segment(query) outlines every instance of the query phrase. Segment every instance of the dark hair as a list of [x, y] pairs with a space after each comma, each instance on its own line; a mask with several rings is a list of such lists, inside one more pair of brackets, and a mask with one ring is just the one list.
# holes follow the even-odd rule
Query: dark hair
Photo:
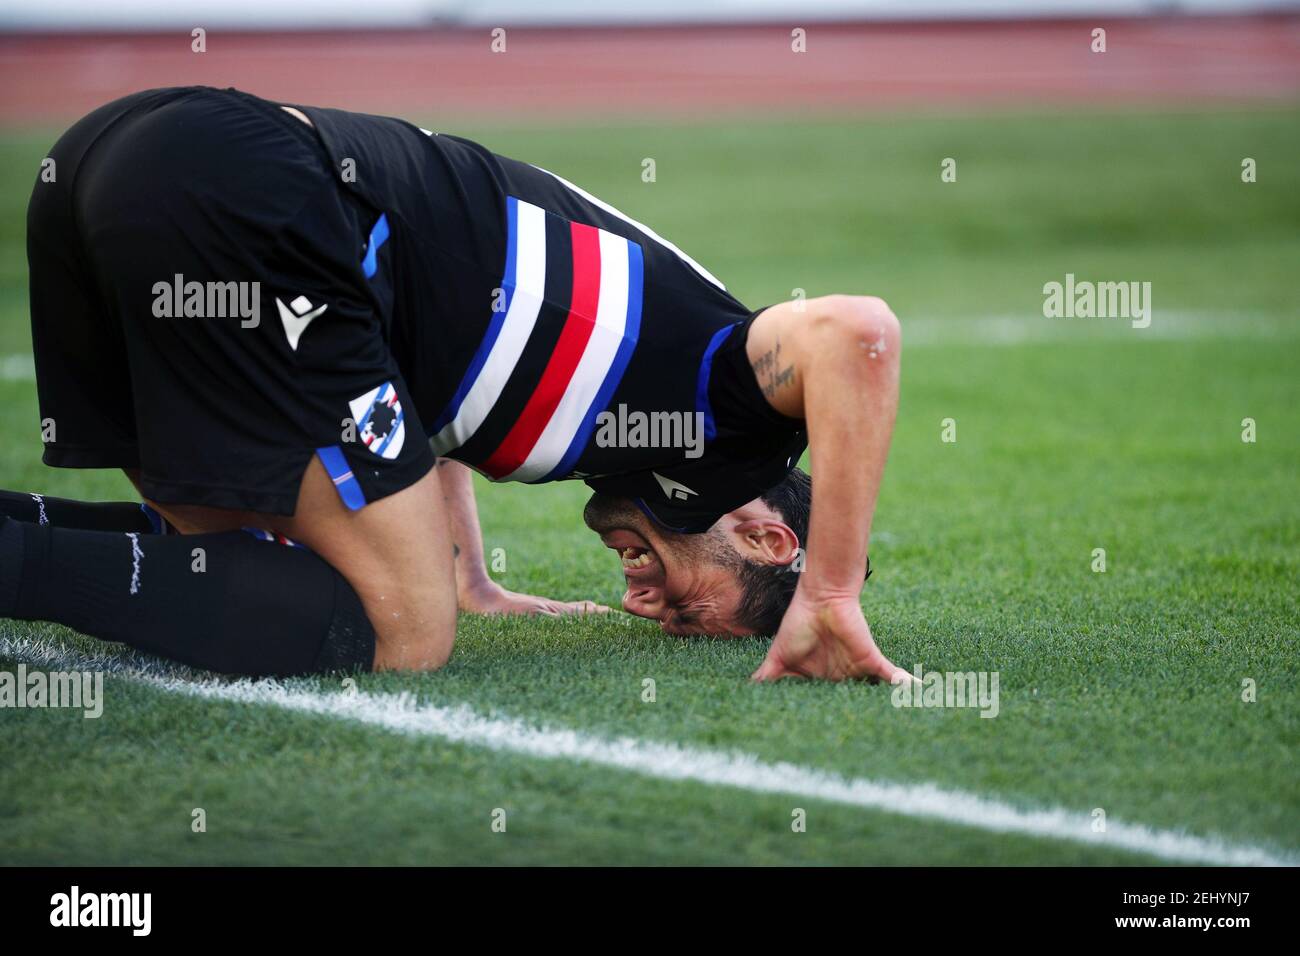
[[[738, 624], [758, 634], [775, 634], [792, 599], [799, 580], [798, 572], [786, 565], [771, 565], [745, 559], [738, 570], [741, 596], [737, 612]], [[795, 534], [801, 547], [806, 545], [811, 507], [811, 480], [808, 474], [795, 467], [781, 483], [769, 489], [760, 498], [776, 512]]]
[[[737, 572], [742, 594], [737, 613], [738, 623], [757, 634], [775, 634], [791, 602], [799, 580], [799, 570], [788, 565], [772, 565], [744, 559]], [[806, 547], [811, 507], [811, 480], [808, 474], [795, 467], [783, 481], [763, 494], [760, 499], [777, 512], [796, 535], [800, 547]], [[868, 558], [865, 578], [870, 578], [871, 568]]]

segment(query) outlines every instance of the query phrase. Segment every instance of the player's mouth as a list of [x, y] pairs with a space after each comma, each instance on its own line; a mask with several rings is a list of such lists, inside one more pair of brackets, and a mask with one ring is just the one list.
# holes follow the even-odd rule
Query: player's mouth
[[662, 565], [657, 554], [639, 534], [627, 529], [620, 529], [602, 534], [602, 542], [609, 548], [618, 553], [624, 574], [630, 580], [663, 575]]
[[625, 573], [639, 572], [657, 562], [657, 558], [653, 551], [637, 547], [629, 547], [618, 550]]

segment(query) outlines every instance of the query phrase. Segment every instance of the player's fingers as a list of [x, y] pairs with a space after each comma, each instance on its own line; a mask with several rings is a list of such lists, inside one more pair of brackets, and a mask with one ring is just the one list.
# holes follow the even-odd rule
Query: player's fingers
[[585, 600], [570, 602], [548, 602], [554, 613], [561, 615], [579, 615], [605, 613], [609, 612], [610, 608], [592, 601]]
[[893, 686], [912, 683], [914, 679], [910, 673], [894, 664], [882, 655], [878, 655], [870, 664], [866, 675], [872, 683], [887, 683]]
[[755, 682], [765, 682], [779, 679], [783, 677], [790, 676], [791, 672], [787, 670], [778, 658], [769, 655], [751, 676], [751, 680]]

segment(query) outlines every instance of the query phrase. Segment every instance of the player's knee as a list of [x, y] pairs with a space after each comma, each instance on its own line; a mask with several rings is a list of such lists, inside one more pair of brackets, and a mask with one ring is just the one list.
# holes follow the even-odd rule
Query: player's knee
[[395, 633], [390, 632], [387, 636], [377, 634], [373, 666], [375, 670], [391, 670], [429, 672], [439, 670], [450, 661], [454, 644], [454, 627], [449, 631], [435, 628], [414, 634], [409, 632]]
[[372, 592], [363, 596], [376, 634], [374, 668], [380, 670], [431, 671], [441, 669], [450, 660], [456, 635], [456, 603], [431, 605], [422, 595], [390, 593], [378, 595]]
[[340, 569], [360, 598], [375, 634], [374, 668], [424, 671], [435, 670], [445, 665], [450, 657], [456, 633], [457, 607], [454, 587], [440, 587], [430, 582], [431, 569], [423, 577], [419, 572], [423, 565], [394, 566], [373, 560], [373, 553], [359, 548], [340, 564]]

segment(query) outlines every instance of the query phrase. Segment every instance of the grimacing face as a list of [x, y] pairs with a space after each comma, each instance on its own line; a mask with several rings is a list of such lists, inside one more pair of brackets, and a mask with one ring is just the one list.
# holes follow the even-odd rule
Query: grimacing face
[[742, 593], [738, 572], [746, 559], [781, 564], [793, 559], [798, 540], [773, 509], [758, 498], [721, 517], [706, 533], [688, 534], [670, 531], [654, 523], [629, 499], [595, 493], [587, 503], [583, 517], [588, 527], [599, 535], [604, 545], [619, 555], [627, 586], [621, 605], [626, 612], [658, 621], [664, 632], [679, 635], [704, 634], [735, 637], [752, 633], [736, 621]]

